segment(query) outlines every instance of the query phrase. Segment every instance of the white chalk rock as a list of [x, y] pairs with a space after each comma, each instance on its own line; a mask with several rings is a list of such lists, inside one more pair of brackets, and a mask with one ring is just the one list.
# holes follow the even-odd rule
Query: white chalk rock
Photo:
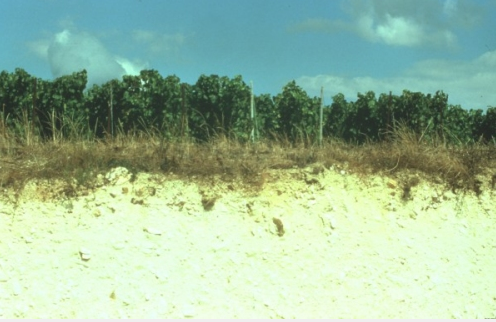
[[120, 185], [129, 182], [132, 176], [132, 175], [126, 168], [122, 167], [116, 167], [118, 168], [114, 168], [105, 175], [105, 179], [111, 184], [116, 185]]

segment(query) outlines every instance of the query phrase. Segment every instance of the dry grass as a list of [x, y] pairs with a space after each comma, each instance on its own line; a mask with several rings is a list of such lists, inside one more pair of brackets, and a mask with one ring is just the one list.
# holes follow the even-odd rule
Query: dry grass
[[[480, 194], [480, 175], [486, 175], [493, 179], [496, 175], [496, 150], [494, 146], [475, 144], [470, 146], [450, 147], [438, 142], [425, 142], [422, 136], [399, 125], [392, 133], [388, 142], [363, 144], [359, 146], [332, 139], [325, 141], [322, 147], [305, 142], [293, 143], [281, 138], [251, 143], [241, 143], [219, 136], [206, 143], [196, 143], [186, 140], [173, 142], [164, 140], [155, 131], [120, 134], [113, 138], [102, 140], [88, 138], [64, 140], [61, 136], [54, 140], [42, 140], [30, 131], [21, 137], [15, 135], [1, 123], [0, 130], [0, 187], [21, 189], [27, 181], [33, 179], [59, 179], [85, 186], [91, 186], [97, 175], [118, 166], [124, 166], [132, 172], [170, 173], [183, 178], [203, 178], [217, 176], [227, 181], [236, 179], [247, 185], [259, 186], [267, 179], [266, 171], [270, 169], [286, 169], [299, 168], [318, 163], [328, 168], [334, 165], [346, 167], [351, 171], [359, 174], [380, 173], [387, 176], [394, 176], [405, 171], [414, 171], [439, 182], [443, 182], [453, 190], [472, 190]], [[495, 186], [491, 181], [488, 186]]]

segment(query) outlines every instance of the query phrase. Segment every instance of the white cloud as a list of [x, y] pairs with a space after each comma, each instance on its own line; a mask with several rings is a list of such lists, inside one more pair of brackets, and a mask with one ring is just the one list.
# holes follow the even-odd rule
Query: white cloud
[[148, 69], [148, 64], [146, 63], [141, 62], [137, 61], [133, 62], [127, 59], [122, 57], [116, 56], [115, 59], [118, 64], [124, 69], [126, 75], [139, 75], [142, 70], [147, 69]]
[[[66, 29], [54, 35], [53, 39], [46, 49], [46, 56], [50, 65], [53, 77], [58, 77], [69, 74], [79, 70], [86, 69], [88, 73], [88, 88], [94, 84], [101, 84], [109, 80], [116, 78], [120, 78], [126, 74], [136, 74], [147, 65], [143, 64], [134, 63], [124, 58], [116, 56], [109, 52], [103, 44], [97, 37], [85, 32], [72, 32]], [[33, 49], [42, 53], [44, 47], [33, 45]]]
[[400, 95], [404, 89], [426, 93], [434, 93], [440, 89], [449, 95], [449, 104], [458, 104], [467, 109], [485, 109], [489, 106], [496, 106], [496, 91], [493, 90], [496, 83], [496, 51], [490, 51], [470, 61], [427, 60], [417, 63], [411, 68], [400, 73], [394, 77], [384, 78], [362, 77], [343, 77], [332, 75], [302, 76], [296, 82], [311, 95], [317, 96], [322, 85], [326, 92], [332, 95], [342, 93], [350, 100], [355, 100], [358, 92], [365, 93], [370, 90], [375, 92], [377, 96], [391, 91], [395, 94]]
[[379, 39], [390, 45], [414, 46], [421, 43], [424, 36], [424, 32], [421, 27], [414, 21], [405, 17], [392, 17], [389, 13], [386, 16], [386, 21], [382, 24], [377, 26], [375, 33]]
[[398, 13], [394, 14], [387, 12], [380, 16], [373, 10], [359, 13], [352, 24], [354, 25], [358, 35], [367, 40], [373, 42], [381, 42], [388, 45], [413, 47], [416, 46], [429, 45], [455, 47], [457, 41], [457, 37], [452, 31], [445, 27], [435, 25], [433, 21], [429, 22], [408, 13]]
[[344, 11], [348, 16], [348, 20], [333, 20], [321, 18], [311, 18], [290, 26], [288, 30], [294, 32], [322, 32], [326, 33], [345, 32], [351, 32], [370, 42], [377, 42], [395, 46], [403, 46], [412, 47], [417, 46], [456, 47], [457, 43], [456, 28], [469, 27], [480, 22], [482, 15], [482, 9], [475, 4], [466, 0], [447, 0], [443, 1], [421, 0], [349, 0], [345, 4]]
[[58, 43], [62, 44], [66, 44], [70, 41], [71, 35], [69, 31], [67, 30], [63, 30], [63, 31], [55, 35], [55, 42]]

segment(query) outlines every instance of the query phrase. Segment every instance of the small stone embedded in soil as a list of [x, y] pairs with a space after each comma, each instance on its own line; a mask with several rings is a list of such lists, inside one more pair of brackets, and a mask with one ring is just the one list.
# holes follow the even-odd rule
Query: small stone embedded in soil
[[149, 196], [154, 196], [156, 193], [156, 188], [152, 187], [148, 187], [148, 192]]
[[132, 204], [136, 204], [143, 205], [143, 201], [142, 199], [132, 198], [131, 201]]
[[336, 228], [336, 222], [334, 218], [329, 214], [323, 214], [325, 215], [321, 215], [321, 219], [323, 223], [324, 227], [329, 227], [333, 230], [337, 229]]
[[278, 233], [278, 236], [283, 236], [285, 232], [283, 224], [281, 220], [281, 219], [274, 217], [273, 219], [273, 223], [276, 225]]
[[113, 248], [116, 250], [120, 250], [124, 248], [125, 248], [125, 244], [123, 243], [115, 243], [114, 245], [113, 243]]
[[159, 230], [152, 227], [145, 227], [143, 230], [146, 232], [150, 234], [157, 235], [161, 235], [162, 233], [163, 232]]
[[331, 229], [334, 229], [332, 230], [336, 229], [336, 223], [334, 219], [332, 217], [331, 219], [330, 217], [329, 222]]
[[203, 206], [204, 210], [209, 211], [212, 209], [215, 204], [215, 202], [217, 198], [215, 197], [209, 197], [203, 196], [201, 202]]
[[394, 189], [398, 186], [398, 185], [397, 181], [396, 181], [392, 179], [390, 179], [389, 181], [388, 179], [387, 185], [389, 188]]
[[91, 259], [91, 251], [83, 247], [81, 247], [79, 251], [80, 257], [83, 261], [87, 261]]
[[33, 238], [29, 236], [25, 236], [27, 237], [24, 237], [25, 242], [29, 244], [33, 242]]

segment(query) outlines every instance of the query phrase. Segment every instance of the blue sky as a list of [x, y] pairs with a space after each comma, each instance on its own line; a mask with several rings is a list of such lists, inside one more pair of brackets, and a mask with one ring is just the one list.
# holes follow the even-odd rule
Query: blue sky
[[449, 94], [449, 102], [467, 108], [483, 108], [496, 105], [496, 0], [490, 0], [183, 0], [0, 0], [0, 44], [0, 69], [12, 72], [19, 66], [38, 78], [49, 79], [87, 68], [90, 83], [99, 83], [128, 74], [136, 74], [142, 69], [156, 69], [164, 76], [175, 74], [192, 85], [202, 73], [233, 77], [240, 74], [247, 83], [253, 80], [255, 92], [276, 95], [288, 81], [294, 80], [312, 96], [318, 96], [323, 85], [326, 105], [331, 103], [331, 96], [340, 93], [355, 101], [357, 92], [372, 90], [377, 94], [392, 92], [399, 95], [405, 89], [430, 93], [441, 90]]

